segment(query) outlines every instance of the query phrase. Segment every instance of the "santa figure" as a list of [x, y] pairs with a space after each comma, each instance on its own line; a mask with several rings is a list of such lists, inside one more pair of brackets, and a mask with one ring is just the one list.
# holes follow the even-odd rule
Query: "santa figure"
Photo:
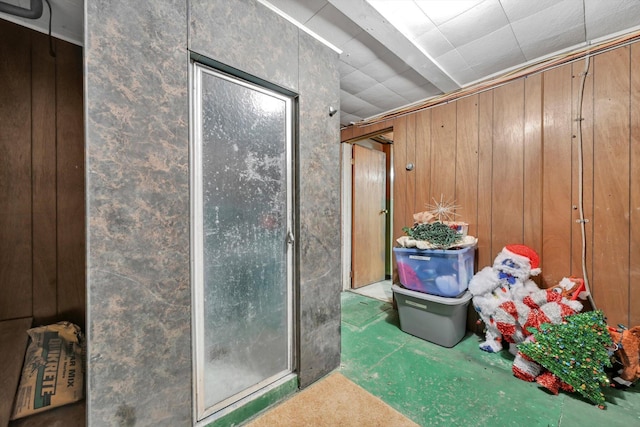
[[529, 277], [540, 274], [539, 258], [536, 252], [531, 248], [524, 245], [514, 244], [505, 246], [495, 259], [493, 265], [485, 267], [472, 278], [469, 284], [469, 290], [473, 297], [472, 301], [475, 309], [486, 326], [485, 341], [479, 345], [481, 349], [488, 352], [499, 352], [502, 348], [502, 340], [514, 344], [525, 340], [525, 333], [521, 326], [526, 323], [528, 311], [522, 307], [524, 298], [539, 290], [538, 286]]

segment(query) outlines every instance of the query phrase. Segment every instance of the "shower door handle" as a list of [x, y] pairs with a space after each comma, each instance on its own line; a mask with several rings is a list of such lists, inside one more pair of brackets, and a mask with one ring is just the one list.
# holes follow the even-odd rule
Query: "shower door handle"
[[293, 245], [295, 241], [295, 239], [292, 232], [290, 231], [288, 231], [286, 240], [288, 244]]

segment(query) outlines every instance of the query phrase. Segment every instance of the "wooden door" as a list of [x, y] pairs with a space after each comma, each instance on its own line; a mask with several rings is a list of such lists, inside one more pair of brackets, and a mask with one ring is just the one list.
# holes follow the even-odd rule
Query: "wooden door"
[[384, 280], [385, 276], [385, 228], [387, 212], [385, 208], [385, 188], [386, 184], [385, 153], [360, 146], [354, 145], [353, 149], [352, 228], [352, 288], [356, 288]]

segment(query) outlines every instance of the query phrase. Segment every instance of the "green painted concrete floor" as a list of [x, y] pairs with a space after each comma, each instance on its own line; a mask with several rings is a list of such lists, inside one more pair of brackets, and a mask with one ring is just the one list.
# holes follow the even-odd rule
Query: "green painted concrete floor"
[[564, 427], [615, 426], [640, 426], [640, 384], [626, 390], [608, 388], [604, 391], [606, 398], [606, 409], [601, 410], [575, 392], [553, 395], [534, 383], [525, 382], [514, 377], [511, 370], [513, 356], [506, 350], [498, 354], [487, 353], [477, 348], [482, 337], [470, 332], [454, 348], [445, 348], [405, 333], [400, 329], [398, 314], [391, 304], [350, 292], [343, 292], [342, 297], [342, 358], [340, 372], [348, 378], [422, 426], [560, 426]]

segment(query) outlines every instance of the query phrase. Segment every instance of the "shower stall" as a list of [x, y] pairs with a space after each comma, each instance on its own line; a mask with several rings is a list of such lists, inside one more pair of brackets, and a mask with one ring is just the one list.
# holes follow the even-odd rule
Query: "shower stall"
[[293, 285], [293, 182], [294, 96], [195, 62], [192, 66], [191, 117], [192, 276], [194, 293], [194, 356], [196, 411], [198, 419], [225, 412], [225, 408], [261, 393], [280, 381], [291, 376], [294, 370]]

